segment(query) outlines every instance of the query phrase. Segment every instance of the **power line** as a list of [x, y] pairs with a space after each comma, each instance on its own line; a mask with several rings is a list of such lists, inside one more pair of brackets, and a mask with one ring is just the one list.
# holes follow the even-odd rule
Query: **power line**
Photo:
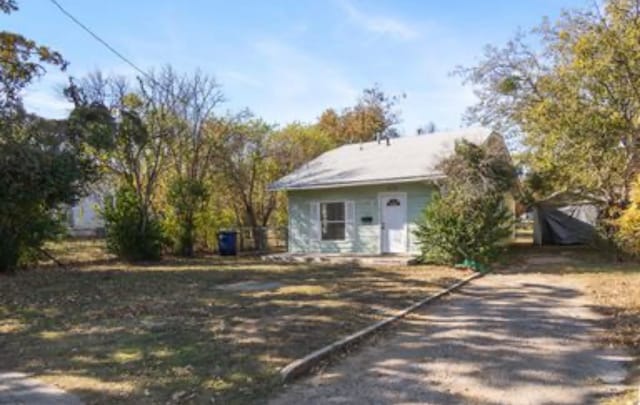
[[140, 68], [129, 59], [122, 54], [118, 51], [112, 46], [75, 17], [69, 12], [56, 0], [50, 0], [59, 10], [71, 20], [104, 46], [119, 58], [133, 68], [138, 72], [154, 83], [156, 82], [154, 78], [145, 71]]

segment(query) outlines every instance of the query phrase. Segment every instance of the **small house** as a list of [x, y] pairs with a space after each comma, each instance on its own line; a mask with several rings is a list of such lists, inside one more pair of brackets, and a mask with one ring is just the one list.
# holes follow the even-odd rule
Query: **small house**
[[444, 176], [437, 168], [439, 161], [453, 153], [456, 140], [463, 139], [478, 145], [491, 144], [493, 150], [508, 153], [504, 140], [500, 134], [484, 128], [469, 128], [461, 130], [442, 132], [363, 143], [344, 145], [323, 154], [272, 184], [270, 189], [286, 191], [288, 199], [288, 251], [293, 254], [325, 253], [375, 255], [382, 254], [415, 254], [419, 249], [413, 233], [425, 207], [438, 187], [438, 183]]
[[68, 208], [67, 215], [67, 230], [70, 236], [75, 237], [93, 237], [103, 235], [105, 226], [104, 221], [100, 214], [101, 209], [103, 208], [105, 192], [101, 190], [97, 190], [92, 193], [82, 198], [74, 205]]

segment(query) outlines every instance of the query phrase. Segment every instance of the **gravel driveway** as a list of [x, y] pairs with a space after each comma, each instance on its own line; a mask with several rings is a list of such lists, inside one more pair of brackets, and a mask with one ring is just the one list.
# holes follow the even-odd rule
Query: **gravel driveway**
[[623, 352], [599, 347], [595, 342], [598, 331], [597, 321], [599, 317], [590, 307], [590, 303], [577, 286], [559, 276], [533, 274], [521, 275], [490, 275], [474, 281], [459, 292], [425, 308], [405, 321], [388, 337], [317, 375], [292, 385], [271, 404], [575, 404], [596, 403], [598, 396], [618, 390], [626, 374], [626, 363], [631, 360]]

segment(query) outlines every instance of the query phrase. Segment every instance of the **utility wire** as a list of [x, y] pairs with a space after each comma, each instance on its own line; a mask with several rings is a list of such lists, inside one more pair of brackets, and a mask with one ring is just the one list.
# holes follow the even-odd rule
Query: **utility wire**
[[140, 68], [129, 59], [122, 54], [88, 27], [80, 21], [69, 12], [56, 0], [50, 0], [59, 10], [71, 20], [104, 46], [114, 54], [138, 72], [144, 76], [155, 84], [156, 80], [152, 76], [142, 69]]

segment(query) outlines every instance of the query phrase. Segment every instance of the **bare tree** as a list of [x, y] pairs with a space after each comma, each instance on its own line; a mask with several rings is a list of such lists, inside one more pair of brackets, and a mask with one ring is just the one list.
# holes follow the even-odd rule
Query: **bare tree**
[[189, 75], [180, 75], [169, 65], [157, 72], [152, 72], [150, 76], [140, 81], [140, 87], [149, 111], [160, 112], [163, 119], [158, 123], [165, 128], [169, 135], [167, 146], [170, 163], [168, 203], [178, 222], [174, 243], [177, 253], [186, 256], [192, 256], [194, 252], [195, 232], [195, 217], [207, 200], [209, 187], [204, 184], [213, 169], [214, 150], [217, 146], [213, 140], [216, 117], [215, 110], [224, 100], [220, 86], [214, 78], [199, 71]]

